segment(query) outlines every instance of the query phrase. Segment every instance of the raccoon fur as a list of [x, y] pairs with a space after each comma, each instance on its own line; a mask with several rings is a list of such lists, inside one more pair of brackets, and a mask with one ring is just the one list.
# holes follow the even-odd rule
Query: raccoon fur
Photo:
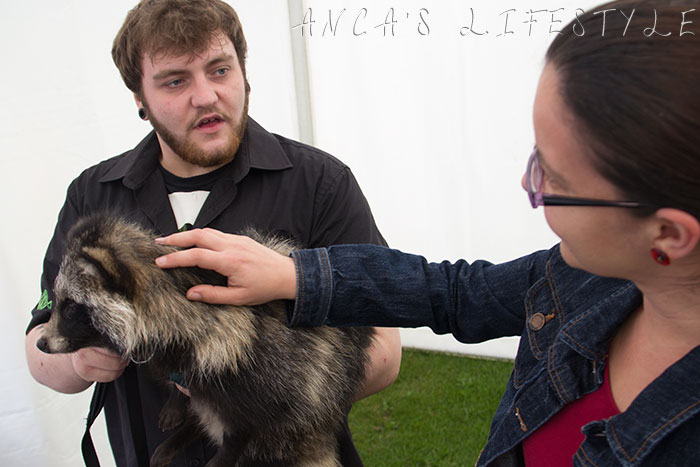
[[[373, 332], [370, 328], [337, 329], [328, 327], [288, 329], [285, 323], [285, 303], [278, 302], [252, 307], [210, 305], [188, 300], [184, 293], [192, 286], [202, 283], [225, 284], [225, 277], [199, 268], [159, 269], [154, 259], [177, 249], [154, 243], [154, 234], [120, 217], [96, 216], [83, 219], [69, 233], [66, 250], [54, 287], [54, 310], [36, 346], [46, 353], [66, 353], [90, 346], [100, 346], [112, 349], [134, 362], [147, 362], [156, 377], [166, 382], [173, 373], [181, 375], [191, 394], [190, 399], [172, 387], [170, 398], [162, 409], [159, 422], [162, 430], [177, 429], [152, 455], [151, 467], [168, 466], [186, 444], [202, 436], [207, 436], [220, 447], [207, 467], [233, 466], [256, 461], [272, 462], [292, 466], [339, 466], [336, 436], [350, 407], [353, 395], [363, 379]], [[256, 239], [286, 255], [295, 247], [286, 241], [269, 237]]]

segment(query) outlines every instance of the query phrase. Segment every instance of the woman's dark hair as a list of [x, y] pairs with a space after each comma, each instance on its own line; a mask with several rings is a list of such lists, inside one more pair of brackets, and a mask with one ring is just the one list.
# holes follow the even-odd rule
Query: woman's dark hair
[[[681, 209], [700, 219], [700, 37], [700, 11], [694, 11], [700, 4], [697, 0], [622, 0], [608, 3], [577, 16], [553, 42], [546, 55], [547, 61], [558, 73], [560, 95], [574, 116], [581, 139], [590, 146], [594, 165], [599, 173], [620, 189], [627, 199], [646, 203], [657, 208], [670, 207]], [[639, 210], [643, 215], [650, 214], [654, 210]]]

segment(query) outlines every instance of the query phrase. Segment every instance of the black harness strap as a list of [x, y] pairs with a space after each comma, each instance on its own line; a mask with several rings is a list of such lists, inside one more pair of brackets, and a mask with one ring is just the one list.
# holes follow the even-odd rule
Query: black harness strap
[[81, 448], [86, 467], [100, 467], [99, 461], [90, 433], [90, 429], [103, 407], [107, 390], [107, 383], [96, 383], [90, 405], [90, 407], [86, 422], [86, 428], [85, 433], [82, 439]]
[[[130, 365], [124, 372], [123, 376], [125, 380], [127, 407], [133, 443], [136, 454], [137, 462], [139, 467], [149, 467], [150, 462], [146, 439], [140, 395], [138, 389], [138, 383], [135, 365]], [[86, 422], [86, 430], [82, 440], [81, 447], [84, 460], [86, 467], [101, 467], [90, 433], [90, 428], [103, 408], [109, 383], [96, 383], [91, 401], [90, 408]]]
[[143, 414], [140, 395], [138, 387], [138, 383], [136, 365], [129, 365], [126, 369], [123, 375], [125, 379], [127, 406], [132, 437], [133, 442], [139, 467], [149, 467], [150, 462], [150, 458], [146, 441], [146, 433], [143, 420]]

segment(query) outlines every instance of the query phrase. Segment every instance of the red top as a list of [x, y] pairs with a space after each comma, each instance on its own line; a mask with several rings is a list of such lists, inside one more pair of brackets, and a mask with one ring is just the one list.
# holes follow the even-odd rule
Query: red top
[[606, 365], [603, 384], [599, 389], [569, 404], [523, 441], [524, 456], [527, 467], [536, 467], [572, 465], [572, 459], [585, 437], [581, 431], [582, 427], [591, 421], [605, 419], [620, 413], [613, 399], [610, 385], [609, 372], [609, 365]]

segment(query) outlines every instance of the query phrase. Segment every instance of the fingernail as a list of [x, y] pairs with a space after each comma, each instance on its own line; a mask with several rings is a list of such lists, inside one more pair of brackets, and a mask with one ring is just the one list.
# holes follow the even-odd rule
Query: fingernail
[[161, 244], [165, 243], [165, 237], [158, 237], [160, 238], [155, 238], [154, 242]]
[[158, 266], [162, 266], [166, 264], [167, 260], [166, 257], [162, 256], [163, 257], [157, 257], [155, 261]]
[[202, 298], [201, 294], [197, 292], [192, 292], [187, 295], [188, 299], [189, 299], [193, 301], [200, 301]]

